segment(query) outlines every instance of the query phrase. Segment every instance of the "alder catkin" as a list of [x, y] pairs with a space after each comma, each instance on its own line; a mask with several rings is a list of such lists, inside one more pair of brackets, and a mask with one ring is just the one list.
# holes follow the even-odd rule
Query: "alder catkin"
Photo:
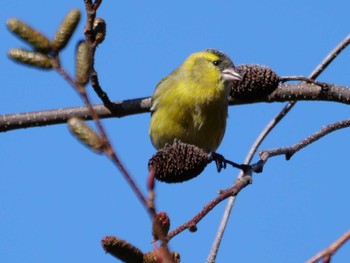
[[89, 81], [92, 67], [92, 58], [90, 48], [88, 44], [84, 41], [81, 41], [78, 45], [76, 49], [76, 56], [75, 77], [75, 82], [79, 84], [85, 86], [88, 82]]
[[199, 175], [204, 169], [210, 161], [210, 159], [207, 154], [202, 150], [194, 145], [183, 143], [176, 139], [172, 145], [167, 144], [164, 148], [155, 153], [149, 161], [148, 165], [150, 169], [154, 169], [156, 179], [168, 183], [178, 183], [186, 181], [191, 179]]
[[7, 20], [7, 28], [19, 37], [31, 45], [38, 51], [42, 52], [43, 53], [48, 53], [51, 49], [51, 45], [49, 40], [47, 37], [23, 22], [18, 19], [14, 18]]
[[268, 95], [272, 92], [278, 87], [280, 80], [279, 76], [270, 68], [265, 66], [255, 65], [238, 65], [236, 68], [237, 72], [242, 76], [242, 80], [235, 86], [233, 86], [230, 93], [230, 97], [237, 99], [251, 99], [264, 97]]
[[9, 50], [8, 55], [9, 57], [17, 62], [36, 67], [42, 69], [51, 69], [52, 67], [52, 60], [46, 55], [39, 52], [26, 51], [26, 50], [15, 48], [17, 49], [13, 49]]
[[81, 119], [76, 117], [71, 117], [67, 122], [69, 128], [73, 135], [81, 142], [89, 148], [94, 151], [100, 153], [103, 151], [103, 142], [99, 135], [94, 131]]
[[52, 47], [56, 52], [62, 50], [66, 45], [70, 39], [77, 26], [80, 19], [80, 11], [77, 9], [72, 9], [66, 16], [57, 30], [53, 40], [51, 44]]
[[144, 256], [142, 252], [137, 248], [131, 244], [124, 240], [111, 236], [107, 236], [102, 239], [101, 243], [103, 248], [105, 252], [110, 254], [124, 262], [131, 263], [144, 263], [143, 258]]

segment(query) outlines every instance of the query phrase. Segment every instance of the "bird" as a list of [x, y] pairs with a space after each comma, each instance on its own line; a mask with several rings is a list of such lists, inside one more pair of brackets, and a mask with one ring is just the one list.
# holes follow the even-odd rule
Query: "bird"
[[157, 150], [161, 149], [167, 144], [172, 144], [175, 139], [179, 140], [184, 143], [192, 144], [200, 148], [207, 153], [214, 153], [222, 142], [226, 127], [226, 120], [228, 116], [228, 95], [232, 85], [236, 85], [242, 78], [237, 72], [233, 63], [229, 57], [223, 52], [215, 49], [207, 49], [192, 54], [176, 69], [160, 81], [156, 87], [151, 100], [151, 117], [149, 129], [149, 134], [153, 145]]

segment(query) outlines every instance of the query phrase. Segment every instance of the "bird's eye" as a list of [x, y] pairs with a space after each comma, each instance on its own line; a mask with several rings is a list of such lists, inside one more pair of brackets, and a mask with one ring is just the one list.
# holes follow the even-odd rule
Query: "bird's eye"
[[220, 60], [216, 60], [212, 62], [215, 66], [217, 66], [222, 62]]

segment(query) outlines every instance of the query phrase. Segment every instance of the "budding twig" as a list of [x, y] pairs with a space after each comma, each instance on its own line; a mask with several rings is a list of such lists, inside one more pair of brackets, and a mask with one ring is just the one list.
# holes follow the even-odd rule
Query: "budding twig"
[[[94, 24], [96, 20], [96, 12], [98, 8], [102, 1], [102, 0], [93, 2], [91, 1], [84, 0], [85, 3], [85, 7], [87, 15], [87, 19], [84, 30], [85, 37], [91, 48], [92, 57], [94, 58], [97, 47], [99, 43], [96, 40], [96, 33], [94, 29]], [[102, 101], [105, 107], [113, 114], [115, 111], [114, 105], [109, 98], [106, 92], [102, 88], [99, 82], [98, 73], [95, 69], [93, 62], [91, 73], [91, 85], [96, 93]]]

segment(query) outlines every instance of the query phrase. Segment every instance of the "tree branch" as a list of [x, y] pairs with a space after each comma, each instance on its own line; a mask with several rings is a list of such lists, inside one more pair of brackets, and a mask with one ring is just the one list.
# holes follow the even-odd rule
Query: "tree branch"
[[[79, 107], [63, 108], [52, 110], [41, 111], [22, 113], [0, 115], [0, 132], [10, 131], [10, 130], [34, 127], [66, 123], [67, 120], [72, 117], [78, 117], [87, 120], [91, 120], [92, 118], [90, 113], [88, 107], [84, 106]], [[100, 118], [122, 117], [128, 115], [143, 113], [149, 111], [150, 103], [150, 98], [139, 98], [141, 99], [128, 100], [115, 102], [116, 107], [119, 109], [116, 114], [113, 115], [103, 104], [93, 105], [93, 108]]]
[[190, 220], [169, 233], [167, 237], [168, 241], [169, 240], [183, 231], [187, 229], [194, 233], [197, 229], [196, 225], [200, 221], [217, 205], [221, 202], [228, 198], [228, 197], [237, 195], [241, 190], [251, 183], [252, 179], [252, 172], [248, 173], [241, 177], [236, 179], [236, 180], [233, 186], [225, 190], [220, 191], [220, 195], [218, 196], [203, 207], [203, 209]]
[[298, 151], [318, 140], [330, 133], [340, 129], [346, 128], [350, 126], [350, 119], [345, 119], [347, 120], [338, 121], [323, 127], [318, 131], [310, 136], [293, 145], [289, 147], [284, 147], [268, 150], [264, 150], [259, 153], [262, 161], [266, 162], [268, 158], [279, 155], [285, 155], [287, 160], [288, 160]]
[[306, 263], [315, 263], [323, 258], [325, 260], [322, 262], [330, 262], [332, 255], [343, 245], [350, 239], [350, 230], [349, 230], [342, 236], [332, 244], [328, 247], [314, 256], [314, 257], [307, 261]]
[[[328, 84], [321, 87], [316, 85], [302, 82], [297, 84], [280, 84], [278, 88], [267, 97], [258, 97], [243, 101], [231, 99], [229, 105], [237, 105], [266, 102], [270, 103], [275, 102], [283, 102], [291, 100], [328, 101], [346, 104], [350, 104], [350, 88], [332, 84]], [[10, 131], [16, 129], [35, 127], [65, 123], [68, 118], [75, 116], [88, 120], [92, 119], [87, 107], [82, 106], [78, 107], [64, 108], [51, 110], [11, 114], [0, 115], [0, 132]], [[151, 101], [150, 97], [141, 98], [119, 101], [113, 103], [113, 113], [101, 104], [92, 106], [100, 118], [122, 117], [135, 114], [149, 112]]]

